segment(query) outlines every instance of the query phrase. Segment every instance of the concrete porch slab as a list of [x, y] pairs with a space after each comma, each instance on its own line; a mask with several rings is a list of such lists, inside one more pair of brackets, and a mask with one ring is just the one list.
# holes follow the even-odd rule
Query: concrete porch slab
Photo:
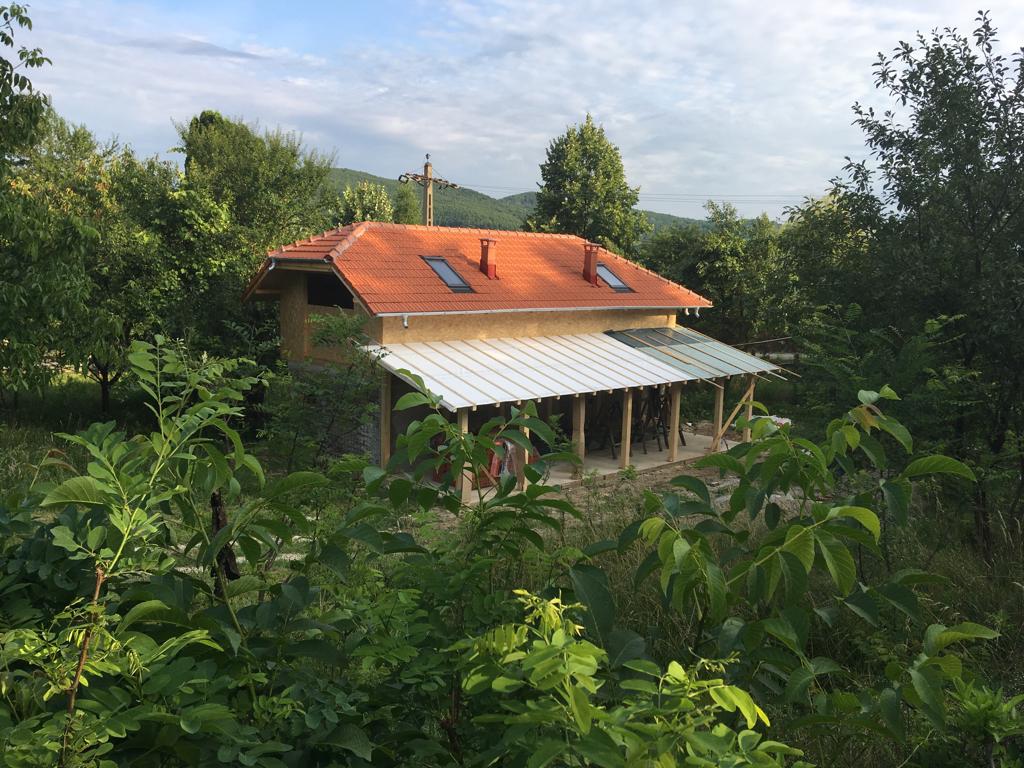
[[[669, 465], [667, 448], [658, 449], [654, 440], [648, 440], [648, 452], [645, 454], [639, 444], [635, 444], [630, 459], [630, 463], [637, 472], [663, 468]], [[613, 458], [609, 447], [605, 449], [587, 452], [581, 474], [595, 473], [600, 476], [610, 475], [620, 471], [619, 458]], [[686, 446], [679, 445], [677, 461], [672, 464], [680, 464], [692, 461], [709, 453], [712, 440], [710, 436], [690, 433], [686, 433]], [[579, 482], [580, 478], [574, 476], [574, 466], [562, 464], [554, 467], [549, 475], [548, 484], [566, 486]], [[727, 446], [723, 443], [719, 450], [724, 450]]]

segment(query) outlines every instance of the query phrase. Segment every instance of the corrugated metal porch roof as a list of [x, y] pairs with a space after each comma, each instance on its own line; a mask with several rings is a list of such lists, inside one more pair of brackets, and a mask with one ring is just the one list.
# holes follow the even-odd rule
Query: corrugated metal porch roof
[[[663, 340], [651, 332], [674, 332], [669, 328], [618, 332], [475, 340], [430, 341], [369, 346], [370, 350], [379, 354], [382, 367], [416, 386], [407, 373], [418, 375], [428, 390], [442, 399], [442, 405], [450, 410], [498, 403], [718, 378], [745, 373], [773, 370], [775, 366], [696, 333], [702, 340], [690, 342], [688, 356], [660, 349], [646, 340]], [[731, 350], [730, 362], [711, 363], [712, 356], [724, 354]]]
[[672, 327], [637, 329], [625, 331], [610, 331], [606, 334], [633, 348], [637, 349], [698, 379], [713, 379], [745, 374], [768, 374], [781, 378], [777, 372], [782, 368], [761, 358], [748, 354], [696, 331], [680, 326]]
[[427, 389], [442, 399], [442, 404], [450, 410], [497, 403], [663, 384], [695, 378], [603, 333], [477, 340], [430, 341], [369, 347], [381, 354], [380, 363], [388, 370], [409, 381], [403, 370], [420, 376]]

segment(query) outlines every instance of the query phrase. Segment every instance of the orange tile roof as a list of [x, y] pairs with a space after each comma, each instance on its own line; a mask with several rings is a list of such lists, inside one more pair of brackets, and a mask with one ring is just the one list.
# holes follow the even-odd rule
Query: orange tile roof
[[[372, 315], [572, 308], [659, 308], [710, 307], [710, 300], [602, 248], [598, 256], [633, 292], [616, 292], [601, 281], [595, 286], [582, 277], [585, 239], [570, 235], [368, 222], [362, 222], [324, 233], [270, 252], [246, 292], [246, 297], [256, 288], [275, 260], [283, 269], [289, 260], [329, 261]], [[423, 256], [443, 256], [473, 290], [454, 294], [435, 274]], [[481, 238], [496, 240], [497, 279], [492, 280], [480, 271]]]

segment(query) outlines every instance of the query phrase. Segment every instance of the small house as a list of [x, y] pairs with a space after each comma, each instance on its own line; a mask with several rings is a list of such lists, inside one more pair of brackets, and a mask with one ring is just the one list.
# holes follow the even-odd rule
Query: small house
[[[714, 340], [686, 326], [686, 320], [712, 305], [707, 299], [593, 243], [571, 235], [362, 222], [320, 234], [269, 253], [247, 290], [246, 298], [275, 298], [280, 304], [280, 334], [286, 359], [329, 360], [335, 352], [312, 345], [310, 317], [335, 311], [364, 314], [366, 332], [383, 370], [376, 456], [384, 464], [410, 415], [391, 411], [396, 398], [422, 383], [465, 431], [493, 417], [496, 410], [534, 399], [540, 416], [560, 421], [586, 469], [608, 472], [631, 465], [646, 468], [717, 449], [729, 424], [751, 398], [757, 378], [777, 375], [778, 366]], [[683, 386], [710, 386], [716, 391], [712, 435], [686, 434], [680, 407]], [[744, 396], [728, 418], [724, 418], [726, 382], [736, 376], [744, 378]]]

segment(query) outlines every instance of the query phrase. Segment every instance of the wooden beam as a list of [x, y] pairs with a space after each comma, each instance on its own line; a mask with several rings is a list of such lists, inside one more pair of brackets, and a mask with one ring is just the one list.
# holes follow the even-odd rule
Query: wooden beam
[[[530, 457], [530, 453], [526, 448], [516, 445], [515, 448], [515, 469], [517, 477], [517, 488], [524, 490], [527, 484], [527, 479], [525, 473], [525, 466], [529, 463]], [[521, 430], [524, 436], [529, 440], [530, 434], [530, 430], [524, 427]]]
[[382, 370], [383, 377], [381, 383], [379, 428], [380, 432], [379, 438], [380, 442], [380, 466], [385, 469], [391, 457], [391, 424], [392, 408], [391, 375], [387, 370]]
[[631, 449], [631, 435], [633, 394], [631, 389], [626, 388], [623, 392], [621, 432], [619, 466], [624, 469], [630, 465]]
[[678, 458], [679, 434], [680, 420], [681, 398], [682, 386], [681, 382], [674, 382], [671, 387], [669, 422], [668, 449], [668, 462], [675, 462]]
[[725, 390], [724, 386], [719, 385], [715, 393], [713, 433], [712, 443], [710, 448], [711, 452], [717, 451], [720, 440], [720, 435], [722, 432], [722, 427], [724, 407], [724, 394]]
[[[472, 497], [474, 482], [472, 467], [468, 468], [464, 465], [459, 472], [456, 478], [456, 487], [460, 492], [461, 499], [463, 503], [469, 503]], [[469, 408], [459, 408], [457, 415], [459, 432], [463, 435], [469, 434]]]
[[575, 469], [575, 473], [577, 477], [582, 475], [583, 463], [585, 457], [586, 449], [585, 440], [586, 394], [580, 394], [573, 398], [572, 408], [573, 422], [573, 441], [575, 445], [576, 454], [580, 460], [580, 464]]
[[743, 442], [747, 443], [751, 442], [751, 429], [750, 424], [753, 414], [753, 401], [755, 388], [757, 379], [753, 373], [749, 378], [749, 385], [747, 402], [745, 416], [747, 424], [743, 431]]
[[[751, 380], [750, 384], [742, 397], [723, 424], [719, 425], [716, 429], [711, 448], [712, 452], [716, 451], [721, 440], [746, 402], [752, 399], [755, 380]], [[720, 416], [721, 411], [718, 408], [719, 402], [716, 398], [716, 421]], [[724, 405], [724, 388], [723, 391], [722, 401]]]

